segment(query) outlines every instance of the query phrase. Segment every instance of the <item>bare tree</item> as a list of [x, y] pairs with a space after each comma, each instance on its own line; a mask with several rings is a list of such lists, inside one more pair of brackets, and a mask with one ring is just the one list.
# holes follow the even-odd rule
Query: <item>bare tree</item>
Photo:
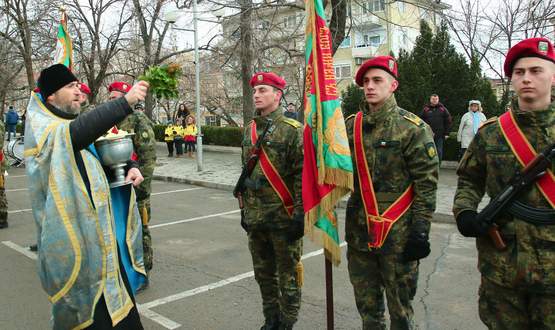
[[8, 41], [17, 52], [21, 58], [25, 68], [27, 83], [27, 89], [31, 90], [35, 87], [34, 70], [34, 61], [38, 59], [44, 59], [45, 54], [49, 54], [55, 45], [55, 38], [50, 39], [46, 37], [51, 33], [54, 22], [51, 15], [54, 11], [52, 2], [41, 2], [26, 0], [3, 0], [0, 6], [0, 24], [6, 28], [0, 30], [0, 37]]
[[91, 90], [90, 103], [95, 104], [98, 93], [107, 76], [113, 60], [122, 49], [122, 38], [126, 37], [124, 29], [132, 18], [132, 14], [122, 9], [128, 5], [129, 0], [87, 0], [86, 5], [83, 1], [74, 0], [69, 4], [70, 12], [70, 18], [74, 24], [77, 37], [73, 39], [74, 49], [79, 59], [78, 63], [81, 73], [86, 77], [86, 81]]

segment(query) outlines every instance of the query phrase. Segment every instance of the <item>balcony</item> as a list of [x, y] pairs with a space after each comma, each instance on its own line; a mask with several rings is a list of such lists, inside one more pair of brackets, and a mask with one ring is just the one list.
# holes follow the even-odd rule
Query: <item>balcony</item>
[[378, 46], [374, 45], [354, 45], [356, 46], [352, 48], [352, 57], [355, 58], [357, 57], [366, 58], [374, 57], [378, 49]]
[[372, 29], [381, 27], [383, 25], [383, 21], [375, 14], [371, 13], [365, 13], [363, 14], [361, 13], [353, 17], [354, 23], [352, 24], [360, 28], [369, 29], [367, 28]]

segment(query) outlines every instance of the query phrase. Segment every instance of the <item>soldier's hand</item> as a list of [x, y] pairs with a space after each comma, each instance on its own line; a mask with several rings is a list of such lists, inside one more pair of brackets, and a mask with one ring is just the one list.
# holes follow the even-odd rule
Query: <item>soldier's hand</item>
[[240, 221], [241, 226], [245, 231], [248, 235], [249, 232], [249, 229], [247, 224], [246, 223], [245, 218], [244, 211], [242, 208], [241, 213], [241, 223]]
[[130, 168], [128, 172], [125, 181], [128, 182], [132, 182], [133, 186], [135, 187], [137, 186], [144, 181], [144, 178], [138, 168]]
[[411, 229], [405, 247], [403, 254], [403, 259], [406, 261], [413, 261], [421, 259], [427, 257], [430, 253], [430, 247], [428, 233], [426, 229], [422, 226], [418, 226], [418, 219]]
[[477, 219], [477, 212], [470, 210], [465, 210], [458, 215], [456, 219], [458, 229], [461, 234], [466, 237], [480, 237], [486, 235], [489, 229], [487, 225]]
[[140, 81], [133, 85], [133, 86], [128, 93], [124, 95], [125, 98], [130, 106], [133, 106], [140, 101], [144, 101], [146, 97], [148, 90], [149, 86], [148, 82], [144, 81]]
[[292, 242], [301, 239], [304, 235], [304, 213], [295, 213], [287, 230], [287, 238]]

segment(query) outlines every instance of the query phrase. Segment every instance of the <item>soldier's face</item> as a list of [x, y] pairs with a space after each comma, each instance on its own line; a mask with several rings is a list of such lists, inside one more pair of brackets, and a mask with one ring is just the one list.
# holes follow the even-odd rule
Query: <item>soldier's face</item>
[[124, 93], [117, 91], [112, 91], [109, 96], [109, 100], [113, 100], [118, 98], [124, 96]]
[[80, 98], [81, 92], [79, 88], [79, 84], [76, 80], [66, 85], [48, 97], [47, 101], [61, 110], [67, 113], [73, 113], [71, 114], [79, 113], [81, 107]]
[[80, 100], [80, 102], [83, 106], [86, 103], [87, 99], [87, 94], [86, 94], [82, 92], [81, 93], [79, 98]]
[[281, 92], [279, 90], [275, 90], [272, 86], [266, 85], [258, 85], [253, 88], [253, 98], [255, 109], [262, 112], [265, 110], [272, 110], [273, 107], [277, 108], [281, 96]]
[[550, 100], [552, 84], [555, 84], [555, 64], [549, 61], [540, 58], [532, 57], [519, 59], [514, 65], [511, 80], [511, 82], [517, 94], [519, 99], [529, 103], [535, 102], [537, 100]]
[[434, 106], [438, 104], [439, 102], [439, 97], [437, 96], [432, 96], [431, 95], [430, 100], [431, 105], [435, 105]]
[[363, 78], [363, 89], [366, 101], [373, 107], [382, 105], [393, 93], [398, 88], [398, 82], [389, 74], [383, 70], [376, 68], [370, 68], [365, 74]]

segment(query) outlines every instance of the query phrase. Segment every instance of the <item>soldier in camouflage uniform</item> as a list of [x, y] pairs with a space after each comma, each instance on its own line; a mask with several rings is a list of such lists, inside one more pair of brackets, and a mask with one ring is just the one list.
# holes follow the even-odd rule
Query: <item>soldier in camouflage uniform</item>
[[[492, 117], [480, 128], [460, 163], [457, 173], [459, 177], [453, 208], [459, 230], [465, 237], [477, 237], [476, 242], [478, 253], [478, 268], [481, 274], [481, 283], [479, 291], [479, 316], [489, 329], [555, 329], [555, 221], [554, 206], [534, 183], [517, 197], [518, 201], [544, 215], [545, 221], [552, 221], [554, 225], [538, 225], [524, 214], [517, 216], [511, 214], [512, 205], [496, 219], [500, 233], [507, 246], [504, 251], [497, 250], [487, 234], [488, 226], [478, 221], [476, 210], [485, 192], [493, 199], [499, 194], [522, 167], [501, 130], [501, 120]], [[512, 116], [529, 144], [538, 152], [555, 142], [555, 106], [550, 89], [555, 77], [555, 52], [550, 42], [544, 38], [533, 38], [522, 41], [509, 50], [504, 67], [506, 76], [510, 77], [517, 96], [509, 111], [501, 116]], [[552, 162], [549, 174], [553, 177], [555, 162]]]
[[0, 135], [3, 139], [0, 139], [0, 229], [7, 228], [8, 224], [7, 217], [8, 219], [8, 204], [6, 195], [5, 190], [5, 178], [4, 174], [8, 167], [6, 158], [4, 154], [4, 150], [3, 148], [4, 144], [4, 140], [5, 128], [4, 122], [0, 121]]
[[[397, 87], [397, 64], [391, 56], [380, 56], [363, 63], [356, 75], [356, 83], [364, 89], [366, 101], [360, 108], [362, 115], [362, 145], [372, 182], [378, 208], [381, 213], [393, 204], [412, 183], [415, 190], [412, 205], [407, 205], [407, 211], [392, 226], [381, 247], [368, 245], [377, 237], [372, 230], [374, 223], [368, 222], [360, 187], [361, 183], [356, 165], [354, 190], [348, 201], [346, 215], [346, 232], [348, 268], [350, 279], [353, 286], [357, 308], [362, 319], [362, 329], [386, 329], [385, 317], [384, 289], [391, 321], [391, 329], [414, 329], [412, 302], [416, 291], [419, 260], [431, 253], [428, 238], [431, 218], [435, 208], [438, 173], [438, 160], [430, 127], [412, 113], [398, 107], [393, 93]], [[351, 150], [355, 151], [354, 138], [355, 114], [346, 119], [346, 127]], [[353, 164], [357, 164], [356, 156], [353, 151]]]
[[[150, 198], [151, 190], [151, 183], [156, 161], [156, 154], [155, 150], [156, 142], [152, 122], [143, 112], [144, 107], [140, 104], [136, 104], [134, 113], [130, 115], [118, 125], [118, 128], [134, 134], [133, 139], [134, 150], [137, 156], [137, 161], [139, 165], [139, 169], [145, 179], [139, 186], [135, 187], [137, 202], [143, 225], [143, 242], [144, 260], [145, 268], [148, 274], [153, 266], [153, 252], [151, 236], [148, 226], [151, 216]], [[110, 99], [118, 98], [124, 95], [131, 86], [121, 82], [114, 82], [109, 87], [110, 95]]]
[[254, 122], [258, 135], [262, 134], [268, 120], [271, 119], [273, 123], [263, 143], [263, 148], [293, 197], [293, 205], [291, 215], [287, 213], [283, 203], [263, 172], [259, 161], [246, 183], [247, 191], [243, 194], [245, 206], [241, 224], [248, 234], [249, 248], [252, 256], [255, 278], [260, 287], [262, 297], [265, 322], [261, 329], [291, 329], [297, 320], [301, 299], [302, 270], [300, 262], [302, 251], [302, 238], [304, 234], [304, 214], [301, 195], [303, 151], [302, 142], [302, 128], [299, 122], [284, 116], [279, 109], [279, 104], [286, 82], [275, 73], [263, 73], [254, 74], [250, 83], [254, 90], [254, 99], [256, 115], [253, 121], [247, 126], [242, 144], [242, 160], [247, 161], [252, 146], [251, 131]]

